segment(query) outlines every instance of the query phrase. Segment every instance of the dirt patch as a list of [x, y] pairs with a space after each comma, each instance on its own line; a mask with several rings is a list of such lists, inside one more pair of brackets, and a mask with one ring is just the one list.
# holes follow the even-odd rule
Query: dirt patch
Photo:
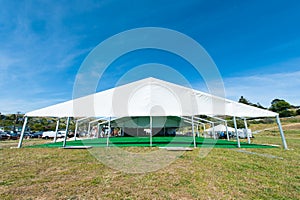
[[293, 123], [295, 124], [291, 124], [283, 125], [283, 129], [286, 130], [300, 130], [300, 123]]

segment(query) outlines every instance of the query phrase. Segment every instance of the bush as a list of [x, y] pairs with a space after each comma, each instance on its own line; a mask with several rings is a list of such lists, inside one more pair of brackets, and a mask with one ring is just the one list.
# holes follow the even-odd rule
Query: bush
[[289, 117], [294, 115], [294, 112], [290, 110], [284, 110], [280, 112], [279, 111], [279, 116], [282, 117]]

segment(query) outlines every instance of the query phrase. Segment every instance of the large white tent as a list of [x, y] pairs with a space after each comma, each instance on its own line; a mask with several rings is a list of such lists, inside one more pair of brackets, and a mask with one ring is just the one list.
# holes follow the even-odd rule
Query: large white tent
[[139, 116], [181, 116], [204, 115], [223, 115], [241, 117], [275, 117], [279, 114], [267, 110], [261, 109], [236, 102], [227, 99], [214, 96], [210, 94], [164, 81], [153, 78], [147, 78], [142, 80], [100, 92], [44, 108], [26, 113], [27, 117], [36, 116], [67, 117], [116, 117]]
[[[79, 98], [54, 105], [26, 113], [23, 127], [25, 128], [28, 117], [41, 117], [48, 116], [60, 118], [65, 117], [113, 117], [118, 118], [122, 117], [143, 116], [186, 116], [190, 117], [202, 115], [214, 116], [218, 115], [229, 116], [238, 117], [242, 118], [251, 117], [276, 117], [279, 127], [284, 147], [287, 148], [283, 132], [281, 127], [279, 118], [277, 113], [247, 105], [236, 102], [186, 87], [157, 79], [153, 78], [148, 78], [100, 92]], [[23, 131], [22, 132], [19, 147], [22, 145]]]

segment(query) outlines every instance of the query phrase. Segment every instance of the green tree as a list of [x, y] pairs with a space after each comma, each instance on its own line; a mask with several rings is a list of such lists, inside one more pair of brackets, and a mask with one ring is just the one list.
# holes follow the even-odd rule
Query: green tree
[[296, 112], [297, 115], [300, 115], [300, 109], [297, 109]]
[[251, 104], [250, 101], [249, 101], [245, 98], [242, 96], [241, 96], [238, 102], [241, 103], [249, 105]]
[[32, 125], [31, 128], [33, 131], [44, 131], [44, 129], [43, 125], [39, 123], [36, 123]]
[[274, 99], [271, 103], [271, 105], [270, 110], [271, 110], [275, 112], [279, 113], [280, 117], [288, 117], [293, 115], [293, 112], [289, 110], [291, 107], [291, 105], [289, 103], [282, 99]]
[[253, 106], [263, 109], [267, 109], [264, 107], [258, 102], [258, 103]]
[[248, 100], [242, 96], [241, 96], [238, 102], [241, 103], [252, 106], [257, 107], [263, 109], [267, 109], [264, 107], [259, 103], [256, 104], [252, 103]]
[[271, 103], [270, 111], [271, 110], [275, 112], [279, 112], [287, 110], [291, 108], [291, 105], [287, 102], [285, 100], [279, 99], [274, 99]]
[[[245, 125], [243, 120], [239, 119], [236, 120], [237, 124], [237, 127], [240, 128], [245, 128]], [[234, 127], [234, 123], [233, 120], [229, 119], [228, 118], [227, 125], [230, 127]], [[247, 123], [248, 129], [250, 125], [247, 121]]]

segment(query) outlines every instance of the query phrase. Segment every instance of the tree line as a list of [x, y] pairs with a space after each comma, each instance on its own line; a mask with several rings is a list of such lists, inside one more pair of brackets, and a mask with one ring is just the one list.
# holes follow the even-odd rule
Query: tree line
[[254, 106], [262, 109], [266, 109], [271, 111], [279, 113], [279, 116], [282, 117], [289, 117], [293, 116], [300, 115], [300, 106], [296, 106], [292, 105], [286, 101], [282, 99], [276, 99], [272, 100], [271, 105], [269, 108], [264, 107], [260, 104], [258, 103], [256, 104], [252, 103], [248, 100], [242, 96], [241, 96], [239, 100], [239, 102], [244, 104]]

